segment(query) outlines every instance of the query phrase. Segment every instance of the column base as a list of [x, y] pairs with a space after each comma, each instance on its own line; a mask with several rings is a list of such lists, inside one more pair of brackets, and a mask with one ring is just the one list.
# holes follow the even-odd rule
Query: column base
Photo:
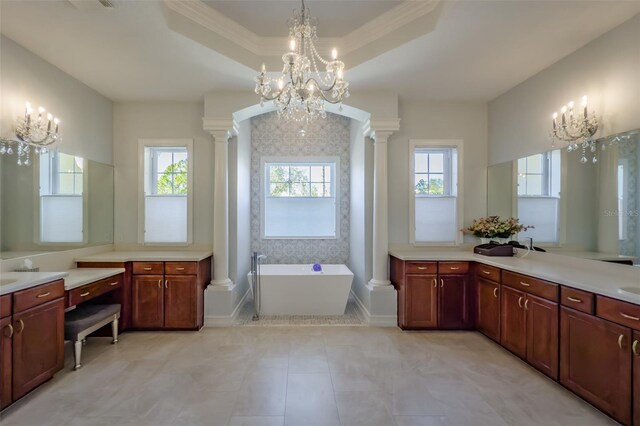
[[388, 280], [382, 280], [372, 279], [367, 283], [367, 287], [368, 287], [372, 290], [377, 290], [371, 287], [375, 287], [378, 289], [382, 289], [385, 287], [389, 287], [393, 288], [390, 281]]
[[231, 291], [235, 288], [235, 284], [228, 278], [223, 278], [225, 279], [216, 280], [212, 280], [207, 288], [207, 290], [218, 290]]

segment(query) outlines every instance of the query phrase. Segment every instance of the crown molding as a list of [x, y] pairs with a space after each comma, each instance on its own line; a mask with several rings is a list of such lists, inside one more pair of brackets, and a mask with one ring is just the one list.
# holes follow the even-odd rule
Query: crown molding
[[[172, 11], [182, 16], [204, 28], [234, 43], [259, 58], [280, 57], [288, 45], [288, 37], [262, 37], [199, 0], [165, 0], [166, 6]], [[405, 1], [361, 26], [343, 37], [319, 37], [315, 44], [320, 52], [328, 52], [334, 47], [338, 48], [342, 56], [354, 52], [395, 32], [401, 30], [409, 24], [433, 12], [442, 0], [427, 0], [425, 1]]]

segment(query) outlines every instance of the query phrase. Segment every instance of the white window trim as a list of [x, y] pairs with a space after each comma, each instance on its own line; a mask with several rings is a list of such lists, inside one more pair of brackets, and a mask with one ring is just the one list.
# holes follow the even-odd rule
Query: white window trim
[[88, 179], [89, 161], [84, 159], [83, 180], [83, 192], [81, 196], [83, 199], [83, 228], [82, 226], [83, 237], [82, 241], [72, 242], [47, 242], [41, 241], [41, 217], [40, 172], [40, 168], [39, 164], [33, 167], [34, 176], [34, 180], [37, 184], [37, 189], [34, 193], [34, 232], [33, 239], [35, 244], [42, 246], [77, 247], [83, 246], [88, 244], [89, 214], [89, 209], [87, 192], [88, 188]]
[[[336, 156], [302, 156], [298, 157], [261, 157], [260, 162], [260, 225], [261, 239], [268, 240], [336, 240], [340, 238], [340, 157]], [[266, 172], [265, 165], [268, 163], [334, 163], [334, 177], [335, 221], [335, 236], [297, 236], [293, 237], [273, 236], [265, 236], [265, 201], [267, 189], [266, 186]]]
[[[147, 246], [188, 246], [192, 244], [193, 238], [193, 189], [194, 185], [193, 170], [194, 155], [193, 154], [193, 139], [138, 139], [138, 243]], [[144, 187], [145, 182], [144, 151], [145, 147], [183, 147], [187, 149], [188, 166], [187, 175], [188, 184], [187, 201], [187, 241], [178, 243], [168, 242], [145, 242], [145, 196]]]
[[[463, 201], [464, 197], [463, 186], [464, 179], [463, 172], [463, 166], [464, 162], [463, 151], [464, 141], [457, 139], [453, 140], [439, 139], [411, 139], [409, 143], [409, 240], [411, 245], [416, 246], [457, 246], [463, 243], [463, 236], [462, 234], [464, 210]], [[455, 148], [457, 151], [457, 175], [456, 208], [456, 225], [458, 230], [456, 234], [456, 238], [454, 242], [416, 242], [415, 237], [415, 190], [414, 186], [415, 164], [415, 151], [420, 148]]]

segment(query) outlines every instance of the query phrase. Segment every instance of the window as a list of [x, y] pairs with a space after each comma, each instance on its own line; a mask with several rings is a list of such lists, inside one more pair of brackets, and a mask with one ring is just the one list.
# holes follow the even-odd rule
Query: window
[[84, 243], [84, 201], [83, 196], [85, 163], [83, 158], [54, 151], [49, 151], [40, 156], [39, 182], [40, 180], [39, 237], [40, 243]]
[[192, 146], [192, 140], [180, 141], [171, 140], [151, 141], [142, 140], [141, 145], [141, 150], [144, 163], [142, 169], [142, 176], [144, 192], [141, 211], [144, 212], [141, 225], [142, 233], [139, 239], [146, 244], [191, 244], [191, 238], [191, 173], [192, 168], [190, 162]]
[[521, 233], [519, 237], [530, 237], [541, 243], [550, 243], [557, 244], [559, 240], [561, 154], [559, 150], [553, 151], [522, 158], [517, 161], [517, 178], [518, 184], [517, 188], [518, 200], [517, 208], [519, 221], [525, 225], [534, 226], [534, 228]]
[[413, 193], [410, 209], [411, 221], [413, 228], [411, 234], [412, 243], [419, 244], [437, 244], [452, 245], [458, 243], [462, 224], [458, 214], [461, 210], [458, 183], [459, 176], [460, 152], [462, 145], [462, 141], [411, 141], [412, 152], [411, 163], [411, 189]]
[[262, 209], [264, 213], [262, 230], [263, 238], [338, 238], [337, 213], [338, 205], [336, 193], [336, 187], [339, 159], [335, 157], [329, 158], [263, 159], [264, 184]]

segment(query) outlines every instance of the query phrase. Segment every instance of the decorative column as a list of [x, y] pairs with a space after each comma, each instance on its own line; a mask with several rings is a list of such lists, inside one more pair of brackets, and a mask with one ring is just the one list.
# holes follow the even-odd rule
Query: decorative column
[[232, 120], [205, 120], [205, 130], [209, 131], [212, 136], [214, 144], [214, 198], [213, 221], [213, 278], [210, 284], [219, 289], [233, 290], [234, 284], [229, 277], [229, 205], [228, 160], [228, 149], [229, 141], [237, 132]]
[[373, 244], [372, 277], [368, 284], [373, 290], [377, 287], [388, 287], [391, 283], [389, 279], [388, 262], [388, 149], [388, 138], [399, 129], [399, 119], [368, 123], [370, 127], [367, 132], [374, 144], [374, 169], [373, 192], [373, 230], [372, 234]]

